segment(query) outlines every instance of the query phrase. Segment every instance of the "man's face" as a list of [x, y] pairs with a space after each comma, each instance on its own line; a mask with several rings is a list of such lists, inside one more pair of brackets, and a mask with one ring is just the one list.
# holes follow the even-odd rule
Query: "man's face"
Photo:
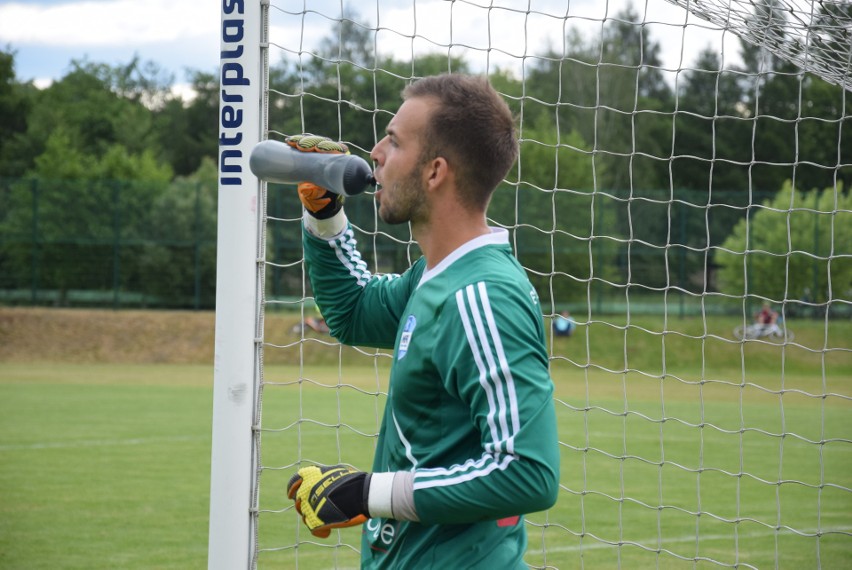
[[422, 137], [433, 103], [423, 98], [413, 98], [405, 101], [387, 127], [386, 136], [377, 143], [371, 153], [371, 158], [376, 164], [374, 175], [380, 187], [376, 194], [376, 199], [379, 203], [379, 215], [386, 223], [393, 224], [426, 221], [428, 213], [424, 188], [425, 184], [422, 159]]

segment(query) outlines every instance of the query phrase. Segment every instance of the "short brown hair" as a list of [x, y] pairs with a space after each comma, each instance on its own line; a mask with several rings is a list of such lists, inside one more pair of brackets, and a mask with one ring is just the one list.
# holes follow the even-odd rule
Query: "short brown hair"
[[407, 86], [402, 93], [403, 99], [429, 97], [436, 99], [439, 103], [433, 110], [424, 135], [424, 161], [441, 155], [448, 161], [456, 173], [461, 198], [469, 206], [486, 209], [493, 192], [506, 175], [518, 156], [518, 148], [514, 118], [507, 104], [485, 77], [456, 74], [444, 74], [422, 78]]

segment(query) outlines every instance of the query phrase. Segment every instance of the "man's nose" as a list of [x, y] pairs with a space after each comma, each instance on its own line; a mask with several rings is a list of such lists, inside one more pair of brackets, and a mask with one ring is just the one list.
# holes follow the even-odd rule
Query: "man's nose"
[[371, 152], [370, 155], [371, 160], [376, 163], [380, 163], [380, 158], [382, 154], [381, 149], [386, 137], [384, 137], [376, 143]]

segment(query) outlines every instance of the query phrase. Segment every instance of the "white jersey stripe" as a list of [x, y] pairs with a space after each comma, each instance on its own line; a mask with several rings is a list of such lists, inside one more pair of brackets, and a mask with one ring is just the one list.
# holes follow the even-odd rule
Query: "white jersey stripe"
[[517, 397], [513, 378], [496, 324], [490, 304], [486, 288], [484, 282], [479, 282], [479, 289], [486, 317], [493, 341], [502, 373], [506, 381], [512, 427], [507, 442], [507, 452], [514, 455], [514, 438], [520, 429], [520, 423]]
[[462, 472], [480, 469], [490, 461], [494, 461], [495, 456], [491, 453], [485, 452], [478, 460], [470, 459], [463, 464], [456, 464], [451, 467], [423, 468], [416, 471], [415, 479], [421, 478], [440, 477], [444, 477]]
[[[481, 349], [488, 366], [488, 376], [497, 395], [498, 416], [501, 432], [500, 442], [502, 450], [502, 442], [508, 441], [512, 435], [509, 430], [507, 419], [506, 398], [504, 393], [503, 382], [500, 376], [484, 324], [481, 312], [487, 312], [491, 308], [479, 307], [476, 298], [476, 288], [470, 284], [466, 289]], [[493, 320], [493, 316], [485, 315], [486, 320], [490, 318]]]
[[350, 275], [356, 278], [359, 286], [364, 287], [371, 277], [371, 275], [365, 263], [362, 259], [359, 252], [356, 248], [353, 231], [349, 229], [338, 238], [329, 241], [328, 243], [333, 249], [338, 259], [349, 272]]
[[402, 431], [396, 418], [395, 414], [391, 408], [391, 416], [395, 426], [398, 436], [404, 447], [406, 456], [412, 464], [412, 469], [416, 468], [417, 464], [417, 461], [413, 454], [412, 447], [410, 443], [404, 435]]
[[494, 450], [500, 452], [499, 444], [500, 439], [494, 419], [496, 411], [493, 391], [486, 379], [486, 369], [484, 364], [481, 359], [472, 328], [467, 312], [463, 290], [456, 291], [457, 306], [470, 349], [479, 372], [479, 382], [485, 391], [487, 400], [489, 405], [489, 411], [487, 415], [487, 421], [491, 432], [492, 446], [496, 446]]
[[477, 460], [472, 459], [448, 468], [417, 469], [414, 473], [413, 490], [450, 486], [484, 477], [497, 470], [504, 470], [514, 459], [514, 438], [519, 426], [517, 399], [513, 380], [490, 304], [485, 283], [480, 281], [456, 292], [456, 301], [466, 338], [479, 373], [479, 382], [485, 392], [489, 408], [487, 419], [494, 445], [486, 444], [484, 454]]
[[414, 490], [447, 486], [463, 483], [477, 478], [486, 476], [496, 470], [505, 470], [509, 463], [516, 459], [510, 455], [505, 455], [501, 462], [493, 461], [489, 461], [483, 468], [473, 471], [468, 472], [452, 477], [422, 481], [418, 481], [418, 475], [415, 473], [415, 481], [413, 485]]

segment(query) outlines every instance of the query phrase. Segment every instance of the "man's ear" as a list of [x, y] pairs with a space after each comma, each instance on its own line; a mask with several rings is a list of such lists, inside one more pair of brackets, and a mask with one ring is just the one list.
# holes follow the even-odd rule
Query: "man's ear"
[[440, 187], [444, 185], [451, 175], [448, 162], [444, 157], [438, 156], [428, 162], [425, 168], [425, 178], [428, 190]]

